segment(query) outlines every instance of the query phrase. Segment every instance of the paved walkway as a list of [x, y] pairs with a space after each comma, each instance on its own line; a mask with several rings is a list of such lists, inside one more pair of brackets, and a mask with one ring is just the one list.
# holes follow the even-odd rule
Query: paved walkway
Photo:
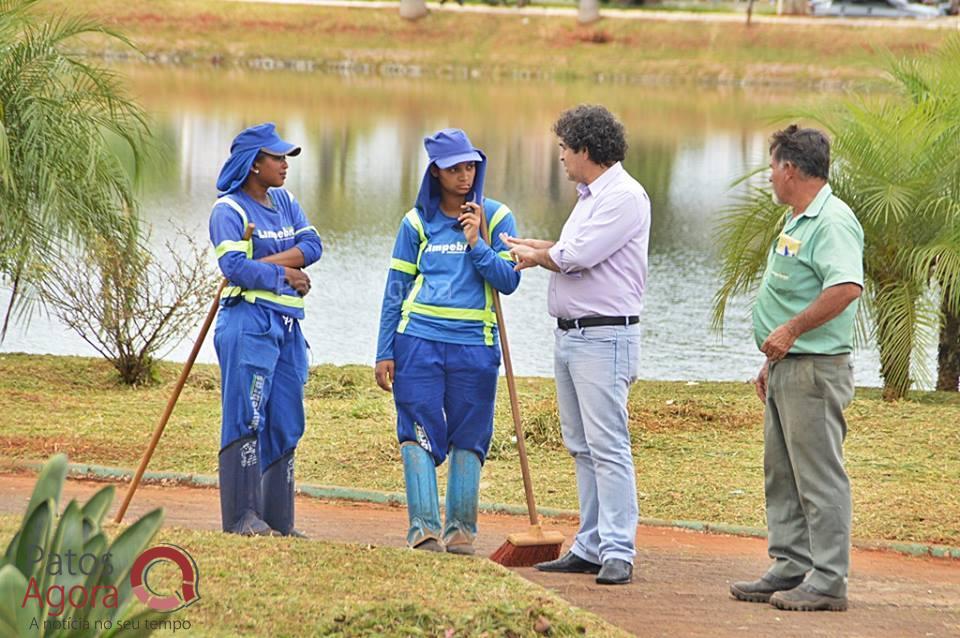
[[[516, 569], [518, 574], [552, 590], [575, 605], [595, 613], [637, 635], [723, 638], [727, 636], [767, 637], [849, 637], [960, 636], [960, 560], [915, 558], [892, 553], [854, 550], [850, 588], [850, 610], [845, 613], [788, 613], [763, 604], [735, 602], [728, 594], [729, 581], [760, 575], [767, 563], [764, 540], [641, 526], [637, 534], [638, 554], [633, 585], [618, 587], [598, 586], [590, 576], [542, 574], [530, 568]], [[304, 497], [297, 501], [298, 525], [314, 539], [403, 547], [407, 521], [404, 508], [316, 500]], [[132, 519], [156, 507], [165, 507], [167, 525], [208, 530], [219, 530], [219, 496], [215, 489], [141, 486], [127, 516]], [[478, 549], [485, 556], [497, 548], [508, 532], [525, 530], [527, 523], [523, 516], [481, 515]], [[0, 475], [0, 514], [21, 514], [25, 508], [36, 477], [30, 474]], [[101, 485], [95, 482], [68, 480], [64, 498], [87, 498]], [[569, 541], [576, 529], [575, 520], [549, 520], [549, 526], [563, 532]], [[120, 502], [124, 488], [120, 485], [116, 501]]]
[[[911, 28], [960, 30], [960, 17], [948, 17], [926, 20], [908, 18], [894, 19], [754, 15], [752, 19], [754, 24], [774, 24], [788, 26], [820, 26], [829, 25], [856, 28], [878, 27], [883, 28]], [[744, 24], [746, 18], [745, 13], [718, 13], [638, 9], [634, 10], [604, 8], [600, 10], [601, 18], [658, 21], [727, 23]], [[434, 2], [426, 2], [428, 10], [464, 13], [478, 13], [532, 16], [576, 17], [578, 9], [571, 7], [466, 5], [461, 7], [453, 0], [449, 0], [444, 5]], [[308, 5], [323, 7], [370, 9], [397, 9], [399, 3], [376, 0], [226, 0], [224, 1], [269, 4]]]

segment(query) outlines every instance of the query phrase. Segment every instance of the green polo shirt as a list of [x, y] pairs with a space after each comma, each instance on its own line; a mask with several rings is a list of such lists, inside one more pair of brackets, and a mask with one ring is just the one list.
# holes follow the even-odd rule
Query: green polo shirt
[[[830, 185], [826, 184], [802, 214], [794, 217], [787, 213], [784, 228], [772, 246], [753, 312], [754, 336], [759, 348], [771, 332], [807, 308], [826, 288], [845, 283], [855, 283], [863, 287], [863, 229], [849, 207], [833, 194]], [[801, 354], [839, 354], [852, 352], [855, 321], [858, 304], [856, 299], [839, 315], [825, 324], [799, 336], [789, 352]]]

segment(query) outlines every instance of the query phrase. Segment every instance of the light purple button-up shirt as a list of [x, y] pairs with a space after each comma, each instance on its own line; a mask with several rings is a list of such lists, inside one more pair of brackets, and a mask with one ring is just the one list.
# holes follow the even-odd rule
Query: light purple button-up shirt
[[639, 315], [642, 310], [648, 263], [647, 255], [651, 213], [649, 197], [642, 186], [617, 162], [588, 185], [578, 184], [579, 199], [563, 228], [559, 240], [548, 252], [560, 269], [561, 273], [551, 273], [548, 295], [548, 308], [550, 315], [561, 318], [575, 319], [592, 316], [624, 316]]

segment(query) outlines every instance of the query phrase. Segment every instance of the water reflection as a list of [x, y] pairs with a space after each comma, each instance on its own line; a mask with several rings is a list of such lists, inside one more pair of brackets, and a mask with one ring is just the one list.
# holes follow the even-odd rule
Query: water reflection
[[[486, 192], [514, 208], [522, 235], [556, 237], [576, 197], [559, 164], [551, 125], [561, 110], [581, 102], [603, 103], [620, 116], [627, 128], [630, 148], [625, 166], [649, 191], [653, 205], [649, 291], [643, 326], [645, 333], [642, 375], [646, 378], [744, 380], [753, 375], [761, 360], [752, 341], [745, 301], [731, 307], [723, 342], [709, 331], [710, 303], [717, 286], [712, 223], [728, 199], [728, 184], [747, 169], [765, 162], [768, 127], [762, 123], [773, 113], [823, 99], [817, 96], [729, 90], [576, 84], [477, 83], [343, 78], [289, 73], [190, 71], [127, 67], [135, 91], [154, 120], [154, 131], [167, 152], [164, 159], [151, 162], [143, 181], [143, 215], [154, 225], [158, 246], [170, 229], [170, 220], [204, 236], [217, 174], [237, 130], [260, 121], [275, 121], [284, 137], [304, 146], [303, 154], [292, 160], [287, 186], [298, 197], [325, 241], [326, 256], [310, 271], [316, 285], [308, 299], [304, 332], [311, 343], [314, 363], [373, 363], [380, 297], [396, 227], [413, 200], [426, 164], [422, 136], [445, 126], [463, 127], [490, 158]], [[546, 314], [546, 273], [526, 271], [520, 289], [503, 304], [519, 375], [552, 375], [552, 322]], [[17, 329], [3, 346], [4, 350], [92, 354], [79, 338], [39, 318], [34, 330]], [[862, 355], [857, 383], [878, 384], [875, 362], [869, 353]], [[189, 350], [189, 342], [168, 355], [182, 361]], [[201, 360], [215, 361], [211, 343], [201, 352]]]

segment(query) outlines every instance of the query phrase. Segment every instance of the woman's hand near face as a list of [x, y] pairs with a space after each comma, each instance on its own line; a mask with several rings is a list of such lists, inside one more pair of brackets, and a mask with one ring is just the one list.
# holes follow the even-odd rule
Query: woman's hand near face
[[473, 202], [467, 202], [462, 207], [463, 213], [458, 217], [458, 221], [462, 227], [465, 236], [469, 245], [473, 247], [476, 243], [479, 237], [480, 224], [482, 211], [479, 205]]

